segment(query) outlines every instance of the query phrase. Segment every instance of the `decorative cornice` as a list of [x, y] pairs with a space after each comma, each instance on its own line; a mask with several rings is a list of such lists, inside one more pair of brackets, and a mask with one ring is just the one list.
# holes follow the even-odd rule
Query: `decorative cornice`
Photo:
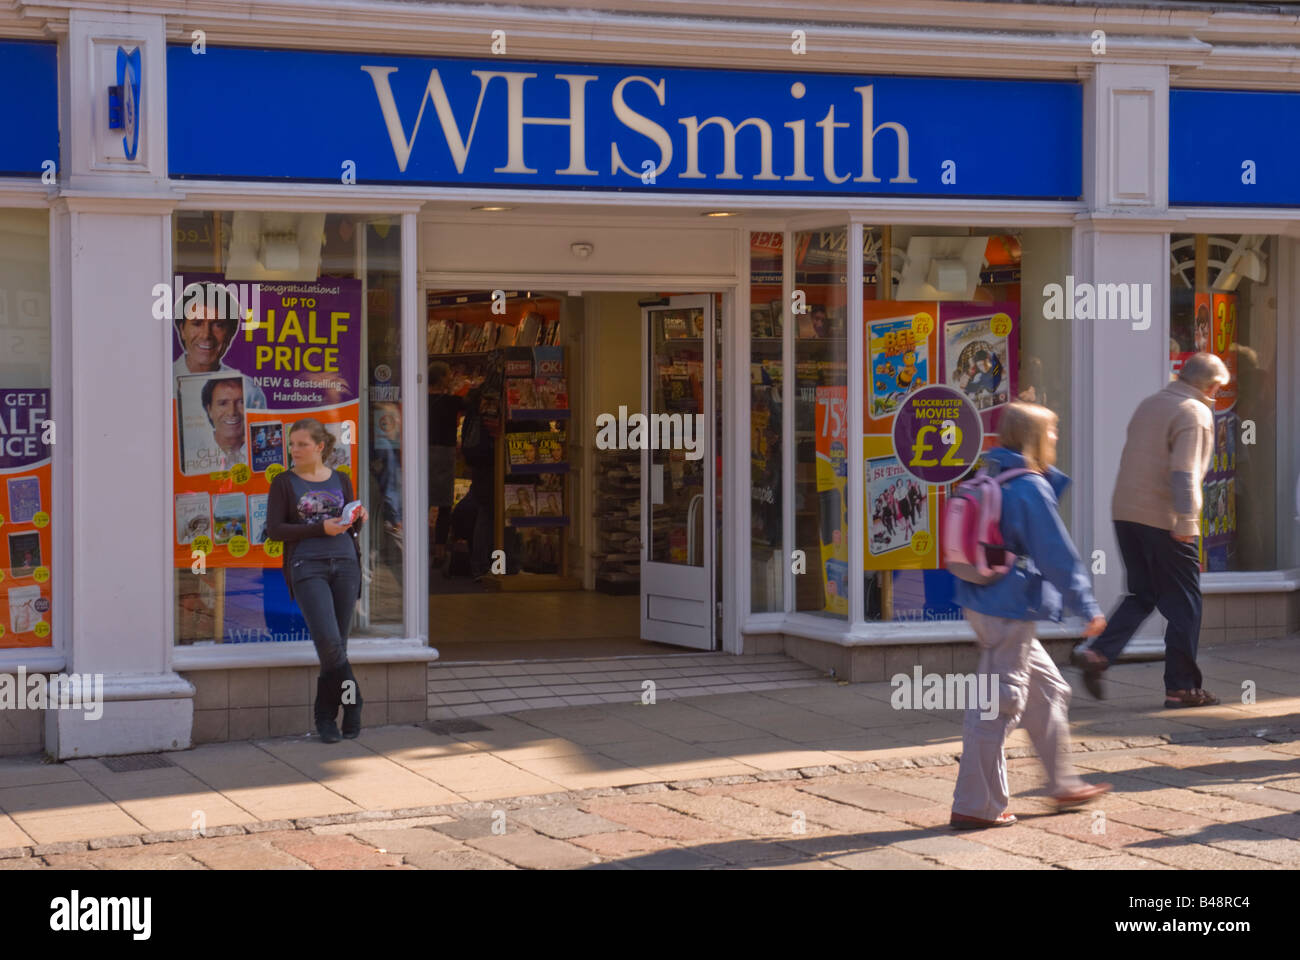
[[[569, 0], [516, 0], [508, 5], [354, 0], [324, 4], [290, 0], [231, 3], [226, 0], [15, 0], [13, 10], [0, 16], [0, 33], [62, 35], [73, 9], [86, 16], [147, 15], [166, 17], [169, 38], [188, 42], [192, 29], [204, 29], [207, 43], [352, 50], [435, 56], [488, 56], [491, 31], [505, 30], [510, 59], [637, 63], [707, 67], [1048, 78], [1086, 77], [1102, 57], [1091, 54], [1093, 30], [1107, 31], [1105, 62], [1163, 64], [1175, 69], [1180, 82], [1228, 86], [1300, 88], [1300, 16], [1266, 10], [1160, 9], [943, 0], [862, 4], [859, 0], [812, 0], [800, 4], [794, 17], [788, 0]], [[799, 58], [790, 52], [792, 29], [805, 29], [810, 53]]]

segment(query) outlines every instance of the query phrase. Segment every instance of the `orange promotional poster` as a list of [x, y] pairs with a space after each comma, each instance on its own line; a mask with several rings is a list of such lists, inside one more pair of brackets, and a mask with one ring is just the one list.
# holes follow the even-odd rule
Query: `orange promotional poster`
[[0, 503], [0, 635], [0, 648], [51, 646], [51, 636], [51, 445], [54, 441], [53, 424], [49, 419], [49, 390], [0, 388], [0, 478], [3, 482]]
[[921, 387], [939, 382], [937, 367], [937, 328], [938, 304], [934, 302], [865, 301], [863, 305], [865, 330], [864, 341], [866, 379], [864, 393], [864, 433], [868, 435], [889, 435], [894, 414], [908, 394]]
[[1215, 398], [1215, 410], [1220, 411], [1230, 410], [1235, 405], [1238, 387], [1237, 380], [1238, 369], [1237, 336], [1237, 296], [1232, 293], [1213, 293], [1212, 298], [1212, 337], [1208, 349], [1223, 360], [1228, 369], [1230, 380], [1228, 384], [1220, 388]]
[[847, 483], [847, 388], [843, 386], [817, 386], [816, 391], [815, 425], [816, 477], [820, 523], [820, 570], [824, 591], [824, 610], [833, 613], [848, 614], [848, 548], [846, 487]]
[[[205, 303], [203, 310], [183, 302], [175, 313], [173, 363], [174, 564], [177, 568], [280, 567], [283, 544], [266, 538], [268, 486], [277, 474], [292, 466], [288, 444], [292, 423], [305, 418], [317, 418], [337, 441], [326, 464], [354, 477], [358, 446], [362, 287], [358, 278], [239, 285], [241, 320], [222, 320], [223, 311]], [[222, 283], [221, 278], [186, 276], [183, 289], [192, 290], [191, 283]]]

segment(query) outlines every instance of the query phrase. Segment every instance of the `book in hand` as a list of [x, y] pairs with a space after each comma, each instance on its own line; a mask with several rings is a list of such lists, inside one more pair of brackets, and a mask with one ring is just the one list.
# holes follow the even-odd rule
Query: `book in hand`
[[356, 519], [362, 504], [360, 500], [353, 500], [343, 506], [339, 521], [344, 524], [348, 525], [352, 524]]

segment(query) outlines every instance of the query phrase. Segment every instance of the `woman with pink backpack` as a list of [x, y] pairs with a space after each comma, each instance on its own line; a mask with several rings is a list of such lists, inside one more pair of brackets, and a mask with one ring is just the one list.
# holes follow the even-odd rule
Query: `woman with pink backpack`
[[[974, 629], [980, 651], [978, 674], [994, 677], [998, 714], [985, 720], [978, 705], [967, 710], [964, 720], [962, 751], [950, 822], [958, 830], [1012, 825], [1017, 820], [1010, 812], [1004, 748], [1005, 738], [1017, 726], [1023, 724], [1048, 774], [1048, 792], [1060, 809], [1077, 806], [1111, 790], [1111, 784], [1088, 784], [1079, 778], [1069, 760], [1068, 706], [1072, 690], [1033, 633], [1036, 620], [1060, 620], [1062, 607], [1081, 613], [1089, 622], [1083, 636], [1098, 636], [1107, 624], [1092, 592], [1089, 576], [1058, 513], [1058, 499], [1070, 480], [1056, 468], [1057, 416], [1046, 407], [1013, 401], [1002, 408], [998, 437], [1000, 445], [986, 453], [988, 475], [1008, 474], [994, 485], [980, 479], [971, 487], [983, 497], [982, 505], [959, 489], [944, 521], [952, 521], [955, 510], [965, 509], [971, 529], [980, 510], [994, 521], [988, 536], [981, 536], [972, 563], [952, 563], [953, 550], [945, 544], [946, 563], [958, 578], [954, 599]], [[988, 546], [996, 531], [1006, 552]]]

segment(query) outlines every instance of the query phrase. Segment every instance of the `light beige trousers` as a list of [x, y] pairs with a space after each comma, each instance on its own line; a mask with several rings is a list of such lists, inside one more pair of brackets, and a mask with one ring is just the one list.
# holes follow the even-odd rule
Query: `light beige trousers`
[[978, 675], [995, 674], [999, 713], [991, 719], [981, 719], [979, 706], [968, 708], [964, 716], [962, 753], [952, 808], [953, 812], [990, 821], [1006, 811], [1009, 799], [1004, 750], [1005, 737], [1022, 724], [1047, 772], [1049, 796], [1058, 796], [1084, 786], [1069, 760], [1068, 707], [1072, 690], [1034, 634], [1035, 622], [990, 616], [967, 609], [963, 613], [976, 632], [980, 653]]

